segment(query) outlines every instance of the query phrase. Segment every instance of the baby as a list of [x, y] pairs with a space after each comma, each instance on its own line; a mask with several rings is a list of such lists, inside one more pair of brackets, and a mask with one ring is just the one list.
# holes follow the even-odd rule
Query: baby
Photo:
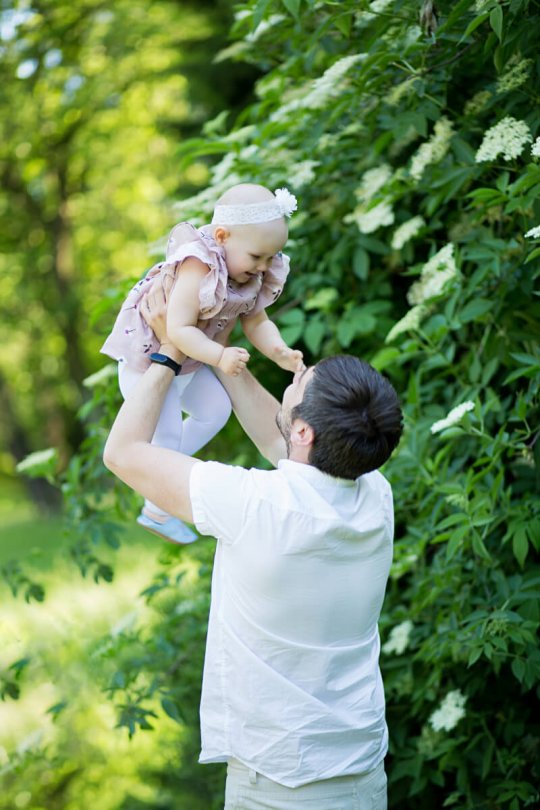
[[[274, 323], [267, 316], [265, 309], [279, 297], [289, 271], [289, 258], [281, 252], [288, 235], [287, 219], [296, 209], [296, 198], [284, 188], [273, 193], [261, 185], [239, 184], [227, 191], [217, 202], [211, 224], [198, 229], [188, 223], [180, 223], [171, 231], [164, 262], [158, 264], [131, 290], [101, 351], [119, 362], [119, 384], [125, 398], [151, 362], [163, 362], [168, 359], [157, 353], [159, 342], [140, 314], [141, 301], [157, 279], [168, 296], [167, 323], [168, 336], [185, 357], [166, 397], [153, 438], [153, 444], [193, 455], [219, 431], [230, 415], [231, 405], [225, 390], [207, 366], [214, 366], [231, 375], [240, 374], [249, 359], [249, 353], [241, 347], [225, 347], [215, 339], [223, 331], [229, 332], [239, 318], [245, 334], [253, 345], [282, 368], [294, 372], [303, 368], [302, 352], [287, 347]], [[168, 515], [147, 500], [138, 519], [139, 524], [172, 542], [181, 543], [191, 542], [197, 536], [178, 519]], [[183, 422], [182, 412], [189, 417]]]

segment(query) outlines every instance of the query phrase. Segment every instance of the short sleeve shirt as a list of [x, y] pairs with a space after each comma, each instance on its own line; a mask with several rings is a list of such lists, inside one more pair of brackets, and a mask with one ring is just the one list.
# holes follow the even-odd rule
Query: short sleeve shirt
[[379, 651], [378, 622], [392, 557], [393, 515], [391, 488], [380, 472], [369, 473], [354, 481], [332, 478], [309, 465], [285, 460], [274, 471], [250, 470], [209, 462], [199, 462], [191, 471], [190, 492], [195, 524], [200, 531], [217, 539], [201, 706], [202, 762], [225, 761], [232, 757], [283, 785], [294, 787], [311, 781], [373, 770], [383, 759], [387, 748], [383, 687], [378, 663]]

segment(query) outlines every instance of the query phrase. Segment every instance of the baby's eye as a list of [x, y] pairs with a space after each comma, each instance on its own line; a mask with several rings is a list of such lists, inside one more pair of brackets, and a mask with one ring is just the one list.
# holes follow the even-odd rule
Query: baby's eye
[[250, 254], [251, 258], [255, 259], [257, 260], [261, 258], [261, 256], [259, 255], [254, 254]]

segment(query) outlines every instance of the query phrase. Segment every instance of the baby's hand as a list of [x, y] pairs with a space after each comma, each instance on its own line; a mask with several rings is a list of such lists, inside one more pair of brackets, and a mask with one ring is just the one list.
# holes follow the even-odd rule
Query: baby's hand
[[303, 353], [298, 350], [293, 350], [286, 346], [282, 346], [275, 352], [275, 361], [277, 365], [286, 370], [296, 373], [305, 369], [305, 365], [303, 361]]
[[233, 376], [238, 376], [245, 368], [250, 356], [246, 349], [236, 347], [229, 347], [225, 348], [217, 367], [226, 374]]

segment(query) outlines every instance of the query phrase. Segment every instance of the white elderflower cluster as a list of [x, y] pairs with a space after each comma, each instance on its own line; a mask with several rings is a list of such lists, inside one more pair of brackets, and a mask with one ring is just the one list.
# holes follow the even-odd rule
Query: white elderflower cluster
[[357, 226], [361, 233], [368, 234], [373, 232], [379, 228], [384, 226], [391, 225], [394, 221], [394, 213], [391, 206], [387, 202], [382, 202], [370, 209], [366, 209], [364, 205], [359, 206], [350, 214], [343, 219], [347, 223], [354, 222]]
[[401, 100], [401, 99], [411, 91], [416, 77], [413, 77], [401, 82], [393, 87], [390, 91], [387, 97], [387, 101], [390, 106], [396, 106]]
[[15, 466], [18, 473], [26, 473], [38, 469], [44, 465], [48, 465], [57, 460], [57, 456], [58, 454], [56, 448], [47, 448], [49, 449], [33, 452], [26, 457]]
[[406, 620], [393, 628], [390, 633], [389, 639], [382, 647], [382, 651], [387, 654], [395, 653], [397, 655], [402, 654], [407, 648], [409, 644], [411, 632], [413, 628], [413, 624], [411, 620]]
[[466, 702], [466, 696], [463, 695], [460, 690], [453, 690], [446, 695], [439, 708], [432, 713], [429, 719], [430, 726], [436, 731], [451, 731], [466, 714], [464, 707]]
[[240, 150], [239, 155], [240, 159], [243, 160], [248, 161], [255, 157], [261, 150], [256, 144], [250, 144], [245, 146]]
[[442, 117], [435, 125], [433, 134], [429, 140], [421, 145], [412, 158], [409, 172], [413, 179], [417, 181], [421, 178], [427, 166], [431, 164], [439, 162], [446, 154], [448, 150], [450, 141], [453, 135], [453, 123], [446, 117]]
[[320, 165], [320, 161], [306, 160], [295, 164], [293, 163], [290, 171], [288, 177], [290, 184], [293, 188], [298, 188], [310, 184], [315, 178], [315, 168]]
[[334, 150], [339, 140], [339, 136], [334, 133], [323, 133], [320, 137], [317, 145], [318, 151], [323, 152], [330, 149]]
[[420, 216], [416, 216], [401, 224], [395, 231], [392, 237], [391, 245], [394, 250], [399, 250], [425, 226], [425, 220]]
[[385, 342], [388, 343], [395, 339], [396, 337], [405, 332], [418, 330], [422, 321], [428, 312], [428, 308], [425, 305], [421, 304], [411, 308], [404, 317], [399, 320], [392, 328], [386, 337]]
[[492, 94], [489, 90], [483, 90], [478, 92], [470, 99], [465, 103], [464, 110], [464, 114], [468, 116], [476, 115], [484, 109]]
[[525, 238], [539, 239], [540, 237], [540, 225], [539, 225], [530, 229], [524, 234]]
[[527, 80], [530, 74], [533, 63], [533, 59], [522, 59], [519, 55], [515, 54], [509, 61], [504, 72], [499, 78], [496, 85], [496, 92], [500, 94], [506, 92], [516, 89], [524, 84]]
[[281, 14], [273, 14], [268, 19], [261, 21], [257, 27], [251, 32], [246, 35], [245, 41], [251, 43], [255, 42], [267, 31], [287, 18]]
[[459, 272], [454, 257], [454, 244], [448, 243], [426, 262], [422, 269], [420, 277], [411, 287], [406, 298], [411, 305], [421, 304], [440, 295], [444, 290], [448, 283], [457, 277]]
[[229, 143], [244, 143], [253, 136], [256, 128], [254, 125], [247, 125], [236, 130], [230, 132], [225, 136], [221, 139]]
[[534, 142], [531, 148], [531, 155], [534, 157], [540, 157], [540, 137], [538, 137]]
[[388, 164], [382, 164], [382, 165], [368, 170], [363, 174], [359, 185], [355, 191], [355, 195], [360, 202], [366, 203], [373, 199], [377, 192], [388, 182], [392, 175], [392, 170]]
[[476, 163], [493, 160], [500, 155], [508, 161], [518, 157], [522, 152], [526, 144], [533, 140], [528, 126], [524, 121], [520, 121], [510, 116], [506, 117], [492, 127], [485, 133], [482, 143], [477, 151], [475, 158]]
[[317, 79], [313, 82], [312, 89], [304, 99], [301, 106], [311, 109], [317, 109], [323, 107], [329, 99], [338, 95], [343, 85], [343, 81], [346, 75], [354, 65], [366, 58], [366, 54], [360, 53], [343, 57], [335, 62]]
[[369, 5], [369, 10], [358, 12], [355, 17], [355, 27], [361, 27], [377, 17], [376, 16], [384, 12], [393, 4], [394, 0], [374, 0]]
[[474, 402], [470, 401], [467, 401], [455, 407], [451, 410], [445, 418], [437, 421], [431, 426], [430, 431], [433, 434], [438, 433], [450, 427], [454, 426], [460, 422], [466, 413], [474, 409]]

